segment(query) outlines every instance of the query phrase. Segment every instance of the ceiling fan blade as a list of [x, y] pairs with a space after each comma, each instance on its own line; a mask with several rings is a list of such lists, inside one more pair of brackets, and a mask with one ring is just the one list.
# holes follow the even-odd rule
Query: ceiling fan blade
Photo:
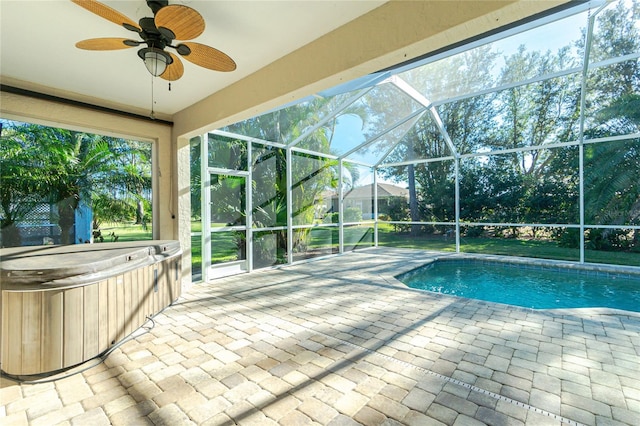
[[156, 14], [154, 19], [156, 26], [161, 32], [163, 28], [172, 32], [177, 40], [189, 40], [197, 37], [203, 33], [205, 26], [204, 18], [195, 10], [189, 7], [182, 5], [170, 5], [161, 8]]
[[185, 59], [199, 66], [216, 71], [230, 72], [236, 69], [236, 63], [226, 54], [216, 49], [206, 45], [195, 42], [186, 42], [182, 44], [188, 47], [191, 53], [182, 55]]
[[182, 63], [178, 57], [172, 53], [168, 52], [171, 57], [173, 61], [160, 76], [163, 79], [169, 81], [174, 81], [178, 79], [183, 75], [184, 71], [184, 67]]
[[[76, 47], [81, 49], [88, 50], [115, 50], [131, 48], [135, 45], [139, 44], [138, 42], [124, 38], [95, 38], [80, 41], [76, 43]], [[125, 42], [129, 42], [131, 44], [126, 44]]]
[[129, 30], [140, 32], [141, 30], [140, 26], [134, 21], [130, 19], [126, 16], [112, 8], [97, 1], [93, 0], [70, 0], [74, 3], [97, 15]]

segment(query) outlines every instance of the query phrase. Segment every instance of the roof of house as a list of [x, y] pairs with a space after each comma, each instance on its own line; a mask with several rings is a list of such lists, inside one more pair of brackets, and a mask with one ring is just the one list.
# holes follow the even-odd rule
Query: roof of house
[[[384, 183], [378, 183], [377, 186], [378, 198], [400, 197], [409, 198], [409, 190], [395, 185]], [[345, 198], [371, 198], [373, 195], [373, 184], [369, 184], [363, 186], [357, 187], [348, 192], [345, 196]]]

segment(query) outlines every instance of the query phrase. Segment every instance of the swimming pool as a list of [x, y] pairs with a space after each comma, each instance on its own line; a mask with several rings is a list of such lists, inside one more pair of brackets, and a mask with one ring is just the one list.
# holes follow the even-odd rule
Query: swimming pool
[[536, 309], [585, 308], [609, 308], [640, 312], [640, 275], [546, 266], [530, 266], [526, 264], [467, 259], [465, 260], [438, 260], [397, 277], [402, 283], [412, 288], [456, 296], [519, 306]]

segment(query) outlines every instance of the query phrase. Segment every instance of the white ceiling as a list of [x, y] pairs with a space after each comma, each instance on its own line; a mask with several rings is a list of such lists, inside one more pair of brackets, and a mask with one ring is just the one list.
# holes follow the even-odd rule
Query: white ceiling
[[[0, 0], [0, 75], [3, 84], [38, 89], [48, 94], [60, 95], [109, 107], [121, 105], [125, 110], [151, 110], [152, 79], [138, 55], [137, 48], [112, 51], [89, 51], [77, 49], [74, 43], [85, 39], [103, 37], [123, 37], [137, 39], [137, 35], [80, 7], [69, 0]], [[226, 73], [207, 70], [184, 60], [184, 77], [172, 83], [170, 92], [167, 82], [159, 78], [153, 79], [154, 110], [159, 114], [169, 116], [237, 81], [327, 33], [383, 4], [383, 0], [334, 0], [259, 1], [170, 0], [169, 4], [184, 4], [197, 10], [206, 20], [205, 32], [194, 41], [212, 46], [231, 56], [237, 64], [236, 71]], [[106, 0], [102, 2], [137, 22], [140, 18], [153, 15], [144, 0]]]

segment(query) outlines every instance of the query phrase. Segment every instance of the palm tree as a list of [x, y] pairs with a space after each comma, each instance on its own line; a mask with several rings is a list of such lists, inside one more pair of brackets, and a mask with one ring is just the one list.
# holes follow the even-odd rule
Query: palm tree
[[49, 160], [45, 167], [49, 173], [51, 182], [48, 193], [49, 202], [56, 205], [58, 209], [58, 222], [61, 232], [61, 244], [72, 244], [72, 230], [75, 223], [75, 212], [82, 202], [90, 206], [93, 190], [102, 184], [107, 182], [113, 169], [112, 161], [113, 157], [108, 145], [102, 136], [90, 135], [59, 129], [56, 138], [41, 140], [40, 142], [49, 155]]

